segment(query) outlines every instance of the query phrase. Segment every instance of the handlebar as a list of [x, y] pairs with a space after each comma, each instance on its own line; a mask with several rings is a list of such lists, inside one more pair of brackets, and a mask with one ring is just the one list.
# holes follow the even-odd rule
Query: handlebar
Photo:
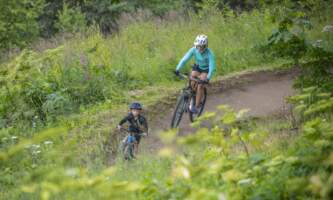
[[128, 130], [122, 127], [120, 129], [117, 127], [118, 130], [123, 131], [129, 133], [130, 133]]
[[[126, 129], [122, 127], [119, 129], [117, 130], [123, 131], [127, 133], [132, 133]], [[141, 136], [148, 136], [148, 133], [143, 132], [138, 134]], [[144, 135], [144, 133], [145, 133], [145, 134]]]
[[194, 81], [200, 84], [208, 84], [208, 82], [201, 80], [198, 78], [190, 76], [187, 74], [183, 74], [179, 73], [178, 76], [176, 73], [176, 77], [177, 76], [181, 79], [185, 79], [189, 80]]

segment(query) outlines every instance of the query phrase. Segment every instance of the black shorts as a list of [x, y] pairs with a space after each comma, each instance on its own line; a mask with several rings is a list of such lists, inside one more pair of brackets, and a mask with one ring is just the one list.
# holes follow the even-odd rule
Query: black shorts
[[141, 139], [141, 133], [135, 133], [134, 136], [137, 143], [139, 144]]
[[196, 64], [193, 64], [192, 67], [192, 71], [195, 71], [201, 73], [207, 73], [208, 75], [209, 69], [206, 69], [204, 70], [198, 67], [200, 66]]

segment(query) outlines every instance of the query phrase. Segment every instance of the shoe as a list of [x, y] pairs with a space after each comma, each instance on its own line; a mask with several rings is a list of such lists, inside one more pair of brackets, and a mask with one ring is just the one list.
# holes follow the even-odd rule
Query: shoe
[[198, 109], [194, 106], [191, 106], [190, 113], [191, 111], [194, 115], [195, 114], [199, 113]]

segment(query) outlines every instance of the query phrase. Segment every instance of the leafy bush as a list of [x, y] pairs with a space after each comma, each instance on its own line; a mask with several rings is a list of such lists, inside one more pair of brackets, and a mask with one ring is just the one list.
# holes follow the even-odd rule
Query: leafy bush
[[41, 12], [43, 8], [44, 4], [44, 0], [38, 0], [31, 2], [27, 1], [15, 0], [11, 1], [1, 0], [0, 3], [1, 12], [0, 15], [0, 53], [3, 53], [4, 50], [8, 50], [9, 48], [24, 47], [30, 42], [36, 38], [39, 34], [39, 27], [37, 21], [37, 19]]
[[[321, 36], [314, 41], [311, 41], [306, 30], [313, 28], [313, 27], [310, 21], [306, 19], [306, 14], [301, 12], [299, 13], [287, 13], [280, 18], [278, 28], [274, 30], [272, 34], [268, 39], [267, 43], [260, 49], [266, 54], [270, 53], [274, 56], [292, 59], [295, 65], [302, 68], [301, 74], [294, 85], [301, 88], [316, 85], [328, 90], [332, 87], [333, 67], [333, 49], [329, 48], [329, 47], [332, 42], [331, 38], [324, 36], [332, 34], [332, 32], [324, 28]], [[300, 61], [307, 62], [304, 64], [300, 64]], [[325, 87], [321, 86], [325, 85]]]
[[320, 116], [324, 116], [328, 114], [332, 114], [333, 108], [333, 100], [331, 91], [329, 92], [325, 92], [325, 89], [313, 86], [314, 87], [305, 88], [303, 89], [301, 94], [300, 95], [296, 95], [290, 98], [289, 97], [289, 101], [296, 105], [295, 110], [299, 117], [301, 121], [308, 120], [314, 117]]
[[70, 33], [79, 32], [83, 32], [86, 30], [87, 24], [85, 17], [85, 15], [78, 9], [69, 8], [67, 4], [66, 5], [64, 2], [62, 11], [58, 13], [58, 21], [55, 26], [61, 32]]

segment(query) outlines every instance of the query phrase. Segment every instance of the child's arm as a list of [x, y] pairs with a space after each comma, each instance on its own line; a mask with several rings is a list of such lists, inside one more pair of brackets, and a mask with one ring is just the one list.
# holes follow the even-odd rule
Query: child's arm
[[148, 125], [147, 121], [145, 117], [143, 117], [144, 121], [143, 119], [143, 126], [145, 130], [144, 130], [147, 134], [148, 136]]
[[121, 126], [128, 121], [128, 116], [125, 117], [120, 121], [118, 125], [118, 129], [121, 129]]

